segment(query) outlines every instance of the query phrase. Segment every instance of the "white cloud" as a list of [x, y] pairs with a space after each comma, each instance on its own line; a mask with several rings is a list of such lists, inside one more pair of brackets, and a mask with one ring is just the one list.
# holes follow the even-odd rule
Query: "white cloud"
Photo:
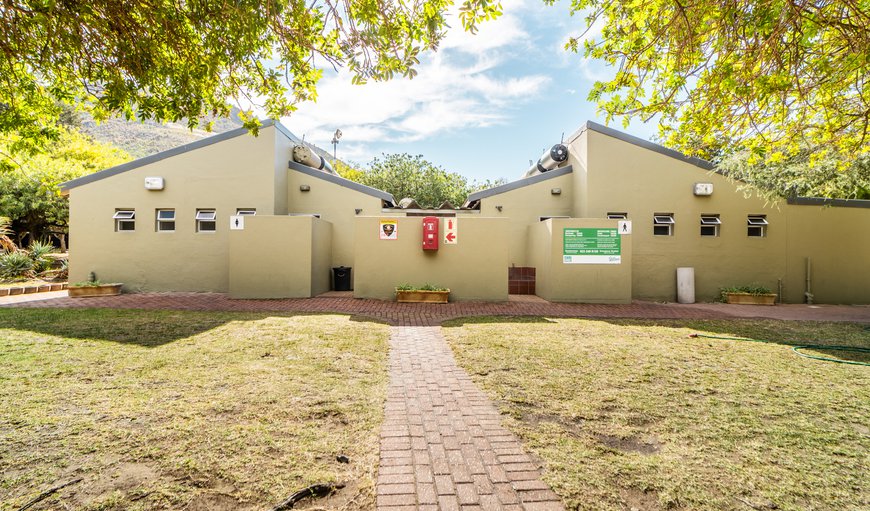
[[526, 5], [521, 1], [508, 1], [503, 2], [503, 14], [496, 21], [484, 22], [478, 26], [477, 34], [472, 34], [462, 29], [461, 22], [458, 16], [460, 6], [456, 5], [448, 12], [448, 23], [451, 27], [441, 44], [441, 49], [455, 49], [470, 54], [477, 55], [485, 52], [504, 48], [521, 49], [528, 46], [529, 35], [523, 28], [520, 13]]
[[505, 5], [505, 15], [493, 23], [483, 23], [478, 34], [473, 36], [463, 31], [458, 20], [454, 18], [453, 26], [438, 52], [421, 59], [417, 76], [411, 80], [399, 77], [387, 82], [371, 82], [362, 86], [352, 85], [350, 75], [345, 69], [335, 73], [328, 69], [318, 85], [318, 102], [301, 104], [298, 111], [283, 121], [291, 130], [315, 144], [326, 145], [337, 127], [344, 133], [341, 149], [343, 158], [365, 160], [375, 155], [374, 145], [417, 141], [443, 133], [464, 129], [490, 126], [510, 121], [511, 106], [537, 97], [551, 81], [549, 76], [511, 66], [511, 59], [528, 50], [529, 38], [524, 29], [520, 12], [524, 7], [523, 1], [509, 1]]

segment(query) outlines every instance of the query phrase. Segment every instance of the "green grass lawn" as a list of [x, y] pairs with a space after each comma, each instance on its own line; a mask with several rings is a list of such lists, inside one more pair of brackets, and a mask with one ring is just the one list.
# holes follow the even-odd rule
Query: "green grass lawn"
[[[545, 465], [544, 478], [573, 510], [646, 510], [669, 509], [714, 510], [870, 510], [870, 367], [829, 363], [801, 358], [784, 345], [687, 338], [693, 332], [768, 339], [783, 342], [800, 341], [870, 347], [870, 331], [858, 324], [762, 321], [600, 321], [572, 319], [531, 319], [476, 318], [448, 323], [444, 329], [459, 362], [507, 416], [505, 423]], [[827, 352], [825, 356], [851, 356], [853, 360], [869, 361], [866, 356]]]
[[[135, 510], [140, 509], [269, 509], [302, 487], [321, 482], [343, 482], [348, 486], [330, 499], [313, 503], [333, 508], [356, 509], [373, 508], [379, 432], [387, 381], [388, 326], [335, 315], [301, 315], [151, 311], [0, 309], [0, 511], [15, 510], [48, 488], [81, 477], [82, 481], [60, 491], [31, 509]], [[338, 463], [337, 455], [348, 456], [350, 464]]]

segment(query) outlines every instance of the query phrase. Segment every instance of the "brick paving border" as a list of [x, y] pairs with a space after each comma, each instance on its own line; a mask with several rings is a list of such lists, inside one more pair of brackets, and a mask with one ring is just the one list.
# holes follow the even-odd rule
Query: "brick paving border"
[[14, 303], [7, 300], [12, 297], [0, 298], [0, 307], [81, 308], [150, 309], [213, 311], [329, 313], [342, 313], [372, 318], [395, 325], [434, 326], [451, 319], [485, 315], [602, 318], [679, 319], [718, 319], [757, 318], [799, 320], [870, 322], [870, 307], [825, 305], [813, 306], [794, 304], [767, 306], [715, 304], [679, 304], [636, 301], [625, 305], [552, 303], [541, 300], [511, 300], [507, 302], [454, 302], [442, 305], [424, 304], [401, 304], [391, 301], [329, 296], [301, 299], [281, 299], [263, 300], [231, 299], [224, 293], [135, 293], [109, 297], [77, 298], [62, 297]]
[[376, 488], [378, 509], [385, 511], [422, 510], [507, 510], [558, 511], [564, 509], [560, 499], [540, 478], [540, 465], [524, 452], [518, 439], [502, 427], [500, 413], [455, 362], [452, 352], [440, 332], [440, 327], [424, 326], [396, 326], [392, 328], [390, 344], [390, 380], [381, 435], [380, 466]]

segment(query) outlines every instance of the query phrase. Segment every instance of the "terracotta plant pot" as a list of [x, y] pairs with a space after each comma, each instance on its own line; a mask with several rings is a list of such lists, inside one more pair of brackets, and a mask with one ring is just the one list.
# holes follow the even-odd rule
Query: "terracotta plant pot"
[[397, 301], [400, 303], [437, 303], [444, 304], [448, 303], [449, 290], [443, 291], [403, 290], [396, 290]]
[[741, 293], [727, 292], [726, 295], [726, 299], [727, 303], [732, 304], [763, 305], [775, 305], [777, 294], [759, 294]]
[[102, 284], [94, 286], [76, 286], [72, 285], [68, 286], [68, 296], [73, 297], [87, 297], [112, 296], [121, 294], [121, 288], [123, 284], [119, 283], [112, 283], [108, 284]]

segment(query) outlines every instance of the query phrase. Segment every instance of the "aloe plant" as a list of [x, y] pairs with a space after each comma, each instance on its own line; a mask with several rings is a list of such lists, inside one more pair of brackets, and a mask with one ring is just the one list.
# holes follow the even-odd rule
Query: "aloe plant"
[[7, 217], [0, 216], [0, 249], [7, 252], [15, 252], [17, 248], [11, 237], [13, 233], [11, 226], [11, 220]]
[[33, 261], [33, 270], [38, 273], [45, 271], [51, 265], [51, 260], [46, 256], [56, 251], [55, 247], [51, 243], [40, 241], [33, 241], [30, 245], [27, 251], [31, 260]]

